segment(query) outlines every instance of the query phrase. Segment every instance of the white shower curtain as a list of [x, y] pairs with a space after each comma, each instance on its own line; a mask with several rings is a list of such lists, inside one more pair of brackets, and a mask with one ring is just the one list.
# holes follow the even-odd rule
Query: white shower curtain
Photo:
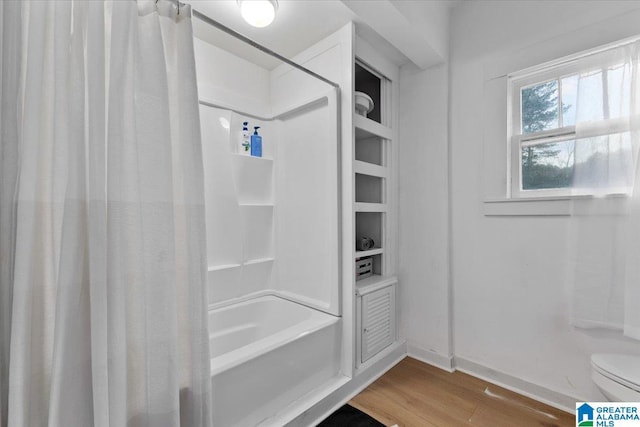
[[0, 2], [2, 63], [1, 69], [0, 296], [0, 426], [31, 427], [207, 426], [211, 424], [209, 357], [206, 309], [206, 266], [202, 161], [190, 8], [171, 1], [52, 1]]
[[[575, 200], [569, 239], [572, 324], [578, 327], [620, 329], [627, 336], [640, 340], [640, 164], [638, 156], [640, 148], [640, 40], [609, 51], [594, 60], [605, 61], [601, 69], [579, 75], [576, 108], [576, 131], [574, 185], [580, 191], [586, 190], [602, 200]], [[608, 194], [624, 191], [624, 196]]]

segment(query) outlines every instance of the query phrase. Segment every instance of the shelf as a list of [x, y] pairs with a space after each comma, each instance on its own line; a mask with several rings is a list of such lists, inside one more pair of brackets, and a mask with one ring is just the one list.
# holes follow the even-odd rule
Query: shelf
[[232, 157], [235, 161], [242, 162], [242, 161], [251, 162], [266, 162], [273, 163], [273, 159], [272, 158], [264, 157], [258, 157], [247, 155], [235, 153], [231, 153]]
[[243, 266], [272, 262], [276, 259], [272, 257], [261, 258], [251, 259], [246, 261], [241, 264], [231, 264], [217, 265], [208, 267], [208, 271], [211, 272], [236, 268]]
[[356, 250], [355, 255], [355, 259], [370, 256], [381, 254], [384, 252], [384, 248], [375, 248], [365, 251], [360, 251]]
[[353, 118], [355, 129], [356, 139], [364, 139], [373, 137], [377, 137], [389, 140], [393, 139], [393, 133], [392, 129], [365, 117], [355, 114]]
[[224, 270], [228, 269], [237, 268], [241, 266], [241, 264], [227, 264], [223, 265], [217, 265], [208, 267], [208, 271], [210, 272]]
[[387, 212], [388, 208], [388, 205], [383, 203], [373, 203], [356, 202], [354, 205], [354, 210], [357, 212]]
[[268, 257], [266, 258], [254, 259], [248, 260], [244, 262], [244, 265], [252, 265], [270, 262], [272, 262], [276, 259], [272, 257]]
[[377, 290], [391, 285], [398, 282], [396, 276], [383, 276], [375, 274], [371, 276], [361, 280], [355, 282], [356, 284], [356, 290], [358, 295], [362, 295], [373, 292]]
[[354, 169], [355, 173], [360, 174], [382, 178], [388, 178], [388, 168], [374, 164], [362, 161], [356, 160], [354, 162]]

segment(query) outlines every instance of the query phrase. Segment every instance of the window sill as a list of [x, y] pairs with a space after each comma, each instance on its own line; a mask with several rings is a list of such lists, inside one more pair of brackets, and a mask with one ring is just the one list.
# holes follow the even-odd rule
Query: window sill
[[626, 206], [626, 202], [630, 198], [626, 195], [614, 194], [602, 197], [586, 196], [571, 196], [528, 198], [505, 198], [485, 199], [484, 204], [484, 215], [490, 217], [513, 216], [551, 216], [562, 217], [578, 215], [614, 216], [623, 214]]

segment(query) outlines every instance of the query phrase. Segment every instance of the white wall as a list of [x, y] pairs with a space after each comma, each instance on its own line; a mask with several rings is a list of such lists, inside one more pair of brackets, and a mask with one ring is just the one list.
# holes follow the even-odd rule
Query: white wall
[[439, 65], [423, 71], [410, 64], [402, 67], [400, 74], [399, 136], [399, 300], [400, 314], [399, 333], [407, 342], [409, 354], [446, 368], [450, 368], [451, 349], [450, 344], [448, 266], [448, 212], [447, 181], [448, 165], [447, 141], [448, 65]]
[[209, 43], [194, 37], [194, 47], [199, 96], [201, 100], [205, 100], [263, 117], [271, 117], [270, 98], [270, 74], [268, 70]]
[[453, 1], [450, 0], [410, 1], [404, 0], [393, 0], [392, 5], [403, 14], [412, 26], [423, 35], [435, 52], [439, 54], [441, 58], [447, 58], [449, 49], [449, 12]]
[[355, 15], [355, 21], [359, 28], [357, 33], [377, 48], [381, 54], [388, 56], [390, 60], [399, 59], [402, 55], [423, 69], [442, 62], [448, 51], [448, 18], [450, 6], [456, 2], [448, 0], [432, 0], [428, 1], [410, 0], [341, 0]]
[[480, 365], [495, 371], [484, 371], [489, 378], [517, 378], [521, 387], [558, 403], [570, 407], [570, 399], [557, 398], [562, 395], [587, 400], [603, 399], [590, 380], [589, 355], [594, 352], [627, 352], [640, 354], [640, 343], [624, 338], [617, 332], [578, 330], [569, 325], [569, 284], [565, 277], [569, 273], [568, 234], [573, 220], [569, 217], [488, 217], [483, 215], [483, 202], [486, 197], [504, 196], [506, 179], [506, 73], [640, 33], [640, 4], [636, 2], [597, 1], [561, 2], [484, 1], [466, 2], [454, 9], [452, 17], [450, 119], [453, 318], [454, 354], [467, 366]]
[[274, 239], [277, 255], [275, 289], [285, 292], [296, 300], [334, 315], [340, 315], [339, 238], [337, 230], [339, 219], [337, 189], [339, 167], [338, 163], [337, 112], [335, 93], [331, 91], [330, 96], [278, 120], [279, 130], [278, 152], [276, 166], [276, 226]]

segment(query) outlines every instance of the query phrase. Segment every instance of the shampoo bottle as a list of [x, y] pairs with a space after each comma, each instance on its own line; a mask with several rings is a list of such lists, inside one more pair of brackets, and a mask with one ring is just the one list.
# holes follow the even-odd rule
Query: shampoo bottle
[[238, 149], [239, 154], [247, 155], [251, 155], [251, 135], [248, 129], [248, 122], [243, 122], [242, 137], [241, 135], [240, 143]]
[[254, 132], [252, 136], [251, 134], [251, 139], [250, 143], [251, 147], [251, 156], [260, 157], [262, 157], [262, 138], [258, 133], [259, 126], [254, 126]]

